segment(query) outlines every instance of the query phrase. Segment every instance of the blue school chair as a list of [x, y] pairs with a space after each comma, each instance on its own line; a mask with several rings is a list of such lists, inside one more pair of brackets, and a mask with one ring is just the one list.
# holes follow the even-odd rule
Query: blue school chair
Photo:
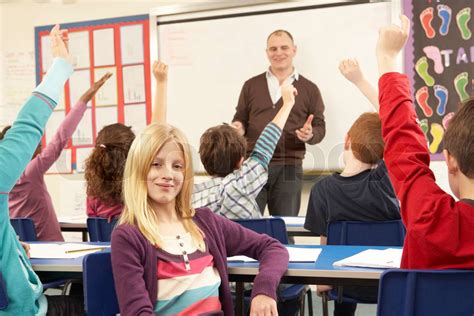
[[22, 241], [37, 241], [36, 232], [36, 231], [33, 220], [29, 218], [12, 218], [11, 217], [10, 222], [19, 238]]
[[0, 271], [0, 310], [3, 310], [7, 308], [8, 306], [8, 298], [5, 283], [2, 275]]
[[117, 222], [118, 218], [113, 218], [110, 222], [107, 218], [93, 217], [89, 217], [87, 220], [87, 225], [89, 236], [91, 242], [111, 242], [111, 235], [114, 228]]
[[472, 315], [474, 311], [474, 270], [409, 270], [391, 269], [384, 272], [381, 276], [378, 295], [377, 316], [396, 316], [400, 315], [409, 316], [419, 316]]
[[[327, 232], [327, 245], [345, 245], [378, 246], [403, 246], [406, 230], [401, 220], [391, 220], [389, 221], [374, 221], [370, 222], [348, 221], [337, 221], [329, 222]], [[338, 302], [358, 304], [356, 303], [372, 304], [376, 304], [378, 301], [365, 301], [352, 298], [343, 295], [343, 286], [338, 287], [328, 292], [322, 293], [323, 309], [323, 315], [328, 316], [328, 300], [337, 300]]]
[[[266, 234], [278, 240], [283, 244], [288, 244], [288, 239], [285, 222], [280, 218], [264, 218], [260, 219], [245, 219], [233, 220], [246, 228], [261, 234]], [[295, 284], [280, 291], [279, 296], [279, 301], [285, 304], [285, 302], [301, 298], [300, 301], [300, 315], [304, 315], [305, 303], [305, 296], [301, 294], [304, 293], [307, 295], [309, 315], [313, 316], [312, 298], [311, 289], [305, 285]]]
[[84, 297], [85, 311], [88, 316], [107, 316], [114, 315], [119, 313], [119, 307], [114, 284], [111, 261], [111, 255], [109, 250], [105, 251], [93, 253], [85, 256], [83, 262]]

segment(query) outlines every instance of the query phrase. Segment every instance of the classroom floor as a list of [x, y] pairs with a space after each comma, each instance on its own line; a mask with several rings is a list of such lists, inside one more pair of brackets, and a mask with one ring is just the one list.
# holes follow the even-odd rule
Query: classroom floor
[[[376, 305], [374, 304], [359, 304], [356, 310], [355, 316], [375, 316], [376, 314]], [[314, 316], [318, 316], [323, 315], [322, 310], [322, 301], [320, 297], [316, 295], [316, 291], [314, 290], [312, 294], [313, 298], [313, 314]], [[328, 305], [328, 311], [330, 316], [333, 316], [334, 304], [331, 300]], [[309, 314], [307, 310], [308, 307], [306, 303], [305, 309], [306, 308], [304, 316], [305, 315], [309, 315]]]

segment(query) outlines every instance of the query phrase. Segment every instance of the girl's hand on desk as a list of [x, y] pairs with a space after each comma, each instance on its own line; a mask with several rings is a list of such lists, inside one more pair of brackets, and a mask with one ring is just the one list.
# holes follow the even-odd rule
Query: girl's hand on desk
[[28, 258], [30, 258], [30, 252], [29, 254], [30, 247], [31, 246], [27, 243], [20, 241], [20, 243], [24, 249], [26, 253]]
[[260, 295], [256, 295], [253, 299], [251, 303], [250, 316], [277, 316], [278, 314], [276, 301], [272, 298], [268, 296], [261, 294]]

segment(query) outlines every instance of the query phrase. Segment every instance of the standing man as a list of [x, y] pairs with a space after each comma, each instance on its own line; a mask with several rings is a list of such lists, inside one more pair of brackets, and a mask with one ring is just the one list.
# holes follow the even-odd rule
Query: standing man
[[266, 52], [270, 63], [269, 70], [246, 81], [242, 89], [232, 124], [246, 137], [248, 144], [247, 153], [251, 152], [261, 132], [283, 105], [280, 87], [289, 84], [293, 84], [298, 93], [295, 104], [286, 124], [281, 137], [269, 166], [269, 175], [267, 183], [258, 196], [256, 200], [263, 215], [266, 203], [272, 216], [297, 216], [299, 212], [302, 186], [302, 163], [305, 153], [305, 144], [317, 144], [325, 137], [324, 104], [319, 90], [316, 85], [298, 73], [293, 64], [293, 59], [296, 54], [297, 48], [294, 44], [292, 35], [287, 30], [277, 30], [268, 35]]

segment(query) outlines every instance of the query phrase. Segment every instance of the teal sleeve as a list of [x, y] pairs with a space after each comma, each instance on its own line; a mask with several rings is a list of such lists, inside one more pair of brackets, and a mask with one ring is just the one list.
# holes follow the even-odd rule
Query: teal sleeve
[[66, 81], [70, 77], [73, 72], [73, 67], [66, 59], [62, 58], [55, 58], [52, 65], [45, 76], [43, 78], [42, 82], [38, 85], [34, 91], [42, 94], [47, 96], [51, 99], [57, 104], [58, 103]]
[[270, 161], [274, 153], [274, 151], [283, 131], [274, 123], [270, 122], [265, 128], [260, 135], [250, 156], [252, 158], [256, 160], [262, 164], [266, 170]]

